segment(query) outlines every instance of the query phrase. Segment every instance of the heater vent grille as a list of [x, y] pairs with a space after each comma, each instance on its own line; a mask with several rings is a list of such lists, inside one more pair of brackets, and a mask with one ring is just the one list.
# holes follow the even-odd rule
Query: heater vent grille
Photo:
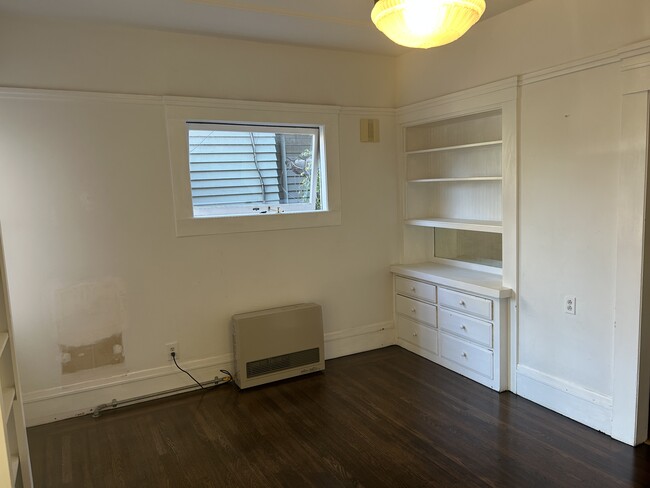
[[319, 352], [319, 348], [314, 348], [306, 350], [259, 360], [246, 363], [247, 377], [249, 378], [302, 366], [320, 362]]
[[317, 304], [306, 303], [233, 315], [232, 321], [235, 362], [233, 378], [238, 387], [243, 389], [318, 371], [325, 370], [324, 338], [321, 306]]

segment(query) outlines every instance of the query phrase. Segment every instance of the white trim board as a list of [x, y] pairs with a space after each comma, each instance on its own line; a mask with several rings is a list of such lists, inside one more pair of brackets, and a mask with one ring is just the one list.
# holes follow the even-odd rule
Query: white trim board
[[552, 66], [547, 68], [524, 74], [520, 78], [520, 85], [525, 85], [535, 83], [549, 79], [566, 75], [577, 72], [611, 64], [617, 63], [631, 57], [642, 55], [650, 52], [650, 40], [641, 42], [599, 54]]
[[396, 110], [397, 124], [403, 126], [409, 126], [476, 113], [485, 112], [492, 110], [501, 109], [503, 104], [517, 99], [518, 78], [516, 76], [464, 90], [452, 94], [446, 95], [401, 107]]
[[0, 87], [0, 99], [30, 100], [45, 101], [83, 101], [113, 103], [148, 104], [159, 105], [163, 105], [163, 97], [154, 95], [125, 94], [105, 92], [76, 91], [66, 90], [44, 89], [15, 88]]
[[612, 437], [632, 445], [644, 442], [648, 437], [650, 358], [650, 316], [648, 312], [650, 281], [650, 236], [647, 221], [650, 205], [647, 184], [648, 179], [649, 123], [648, 118], [650, 103], [650, 52], [639, 52], [638, 56], [629, 56], [621, 65], [621, 135], [619, 153], [618, 199], [617, 204], [619, 218], [617, 222], [615, 304], [612, 375], [614, 379], [613, 394]]
[[352, 116], [356, 115], [361, 117], [371, 115], [379, 117], [380, 116], [387, 116], [394, 117], [396, 113], [396, 108], [380, 107], [373, 108], [357, 107], [341, 107], [339, 112], [343, 115], [347, 115]]
[[[170, 365], [69, 385], [30, 392], [25, 395], [24, 406], [27, 426], [29, 427], [83, 415], [90, 414], [97, 405], [104, 403], [110, 403], [112, 399], [123, 400], [139, 396], [151, 394], [186, 386], [191, 384], [191, 380], [171, 363]], [[183, 368], [188, 370], [200, 381], [208, 381], [221, 374], [219, 369], [231, 369], [234, 363], [232, 354], [179, 363]]]
[[580, 386], [567, 381], [541, 372], [520, 364], [517, 368], [517, 395], [550, 409], [567, 417], [611, 436], [612, 422], [612, 398], [586, 389]]
[[[108, 403], [113, 399], [122, 400], [172, 389], [192, 384], [186, 375], [171, 365], [168, 365], [69, 385], [33, 391], [23, 395], [26, 422], [28, 427], [88, 414], [99, 404]], [[380, 348], [395, 344], [395, 330], [393, 322], [383, 322], [338, 331], [325, 334], [325, 358], [330, 359]], [[200, 381], [207, 381], [222, 375], [220, 369], [232, 370], [235, 356], [231, 353], [179, 363], [183, 368], [188, 370]]]
[[393, 321], [388, 322], [383, 322], [325, 334], [325, 360], [377, 349], [396, 344], [396, 332]]
[[161, 102], [170, 107], [192, 107], [226, 109], [230, 109], [259, 111], [280, 112], [285, 110], [294, 112], [311, 113], [324, 113], [338, 115], [342, 107], [333, 105], [323, 105], [292, 103], [226, 99], [189, 97], [169, 96], [162, 96]]

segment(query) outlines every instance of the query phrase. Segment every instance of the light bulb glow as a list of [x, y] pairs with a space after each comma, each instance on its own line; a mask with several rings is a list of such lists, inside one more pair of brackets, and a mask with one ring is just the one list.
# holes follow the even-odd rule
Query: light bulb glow
[[375, 5], [371, 13], [372, 20], [379, 30], [396, 43], [407, 47], [426, 48], [443, 45], [458, 39], [473, 25], [477, 22], [485, 10], [485, 0], [379, 0]]
[[446, 6], [440, 2], [434, 3], [427, 0], [408, 0], [403, 11], [403, 16], [405, 24], [409, 31], [416, 35], [428, 35], [439, 30], [442, 26], [447, 12]]

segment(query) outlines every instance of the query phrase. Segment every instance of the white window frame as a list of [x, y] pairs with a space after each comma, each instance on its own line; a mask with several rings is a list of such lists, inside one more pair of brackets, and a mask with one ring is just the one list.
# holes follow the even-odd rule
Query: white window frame
[[[326, 160], [321, 156], [323, 152], [321, 149], [325, 143], [323, 135], [324, 131], [319, 126], [275, 125], [242, 124], [203, 122], [192, 121], [187, 123], [187, 131], [198, 130], [233, 131], [280, 134], [311, 134], [315, 139], [316, 152], [313, 156], [314, 166], [317, 170], [314, 176], [320, 174], [322, 179], [325, 180], [327, 174], [325, 166]], [[267, 216], [272, 213], [320, 212], [328, 209], [327, 195], [325, 191], [321, 199], [322, 209], [315, 209], [315, 203], [290, 203], [286, 204], [278, 203], [270, 205], [268, 210], [263, 210], [263, 204], [232, 205], [209, 205], [210, 209], [204, 216], [197, 216], [195, 207], [193, 205], [193, 214], [195, 218], [216, 218], [263, 214]], [[310, 199], [315, 199], [317, 178], [312, 178], [310, 192]], [[255, 212], [254, 208], [261, 208]]]
[[[311, 105], [207, 99], [197, 99], [181, 97], [164, 97], [176, 230], [178, 237], [216, 234], [332, 226], [341, 224], [340, 171], [339, 156], [339, 107]], [[194, 217], [190, 180], [188, 123], [208, 123], [318, 128], [320, 136], [321, 176], [321, 197], [324, 203], [323, 210], [314, 210], [245, 215], [234, 215], [211, 217]]]

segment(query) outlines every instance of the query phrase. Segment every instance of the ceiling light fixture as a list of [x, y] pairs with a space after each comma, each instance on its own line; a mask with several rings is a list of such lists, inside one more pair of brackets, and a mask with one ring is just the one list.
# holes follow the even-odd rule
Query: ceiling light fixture
[[403, 46], [415, 48], [427, 48], [439, 46], [452, 42], [464, 35], [479, 19], [484, 12], [486, 7], [485, 0], [375, 0], [375, 4], [371, 14], [371, 18], [376, 27], [395, 43]]

